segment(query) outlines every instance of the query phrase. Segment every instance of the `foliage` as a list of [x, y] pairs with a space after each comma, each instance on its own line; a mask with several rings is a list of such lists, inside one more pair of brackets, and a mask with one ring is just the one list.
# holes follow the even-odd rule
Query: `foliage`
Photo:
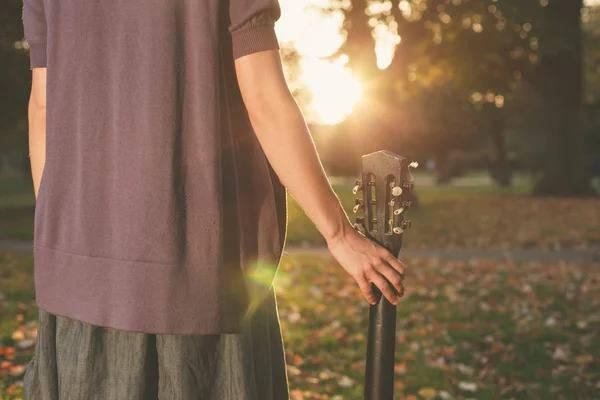
[[598, 104], [600, 101], [600, 7], [587, 7], [583, 13], [584, 25], [585, 63], [586, 83], [585, 87], [586, 93], [585, 98], [587, 104]]
[[[583, 79], [578, 67], [582, 61], [580, 10], [589, 17], [596, 10], [583, 7], [581, 1], [557, 0], [397, 0], [377, 1], [356, 0], [349, 2], [339, 2], [331, 8], [345, 12], [347, 41], [334, 57], [344, 53], [350, 57], [349, 66], [362, 74], [370, 89], [365, 104], [356, 110], [362, 117], [351, 116], [339, 129], [345, 140], [355, 142], [347, 149], [368, 147], [375, 140], [383, 147], [395, 146], [409, 151], [414, 155], [435, 155], [441, 162], [445, 153], [465, 146], [464, 138], [482, 132], [490, 135], [491, 165], [505, 172], [493, 174], [501, 184], [508, 184], [509, 150], [504, 136], [516, 130], [506, 122], [510, 120], [509, 112], [521, 112], [527, 108], [507, 110], [506, 105], [516, 100], [518, 96], [533, 90], [543, 101], [543, 113], [547, 122], [535, 130], [543, 129], [546, 133], [544, 143], [535, 143], [539, 147], [545, 147], [546, 163], [538, 163], [545, 173], [544, 183], [538, 186], [539, 192], [558, 195], [590, 195], [587, 157], [580, 117]], [[398, 34], [401, 40], [395, 48], [392, 63], [383, 70], [375, 68], [376, 38], [379, 30]], [[474, 114], [472, 109], [485, 111], [480, 115]], [[529, 141], [540, 141], [534, 134]]]

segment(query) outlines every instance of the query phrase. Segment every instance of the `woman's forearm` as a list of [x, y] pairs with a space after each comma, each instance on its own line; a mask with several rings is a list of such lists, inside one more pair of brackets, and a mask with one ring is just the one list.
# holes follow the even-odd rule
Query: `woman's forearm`
[[29, 153], [34, 190], [35, 196], [37, 200], [37, 196], [45, 163], [45, 148], [46, 144], [45, 129], [45, 112], [43, 115], [41, 109], [29, 115]]
[[281, 181], [327, 241], [331, 240], [342, 233], [350, 224], [349, 220], [327, 178], [319, 158], [313, 141], [303, 115], [291, 94], [287, 96], [280, 96], [277, 105], [277, 110], [272, 110], [267, 114], [261, 114], [251, 115], [252, 124], [262, 148]]
[[313, 141], [301, 110], [291, 93], [284, 77], [279, 52], [271, 50], [257, 53], [236, 60], [236, 72], [242, 96], [246, 105], [253, 128], [265, 154], [282, 183], [325, 238], [329, 242], [353, 228], [327, 178], [319, 158]]
[[29, 153], [35, 198], [37, 199], [38, 192], [45, 163], [46, 139], [46, 101], [45, 97], [46, 73], [46, 68], [34, 68], [32, 75], [32, 84], [31, 93], [28, 106], [28, 131]]

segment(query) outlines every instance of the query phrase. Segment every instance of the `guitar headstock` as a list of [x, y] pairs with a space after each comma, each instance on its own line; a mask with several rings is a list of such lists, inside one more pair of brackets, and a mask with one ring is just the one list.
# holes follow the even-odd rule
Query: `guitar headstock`
[[357, 217], [355, 227], [368, 237], [386, 248], [397, 257], [401, 247], [404, 231], [411, 226], [411, 221], [404, 218], [405, 212], [411, 205], [409, 191], [413, 190], [414, 183], [409, 169], [419, 166], [416, 162], [409, 163], [406, 158], [387, 151], [383, 150], [362, 156], [362, 179], [356, 181], [356, 185], [353, 190], [354, 195], [362, 191], [362, 198], [356, 199], [354, 213], [364, 211], [364, 217]]

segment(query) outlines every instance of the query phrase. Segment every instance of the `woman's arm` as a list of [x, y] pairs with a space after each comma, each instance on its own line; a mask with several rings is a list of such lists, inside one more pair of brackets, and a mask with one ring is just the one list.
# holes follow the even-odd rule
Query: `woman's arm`
[[342, 207], [325, 174], [303, 115], [297, 103], [291, 94], [284, 76], [278, 49], [270, 49], [241, 56], [235, 60], [236, 73], [243, 99], [249, 114], [252, 125], [262, 148], [281, 181], [324, 237], [332, 254], [341, 265], [357, 282], [366, 299], [373, 304], [375, 300], [369, 282], [373, 282], [391, 302], [396, 304], [396, 295], [390, 285], [385, 281], [384, 276], [394, 285], [401, 297], [403, 293], [402, 279], [405, 269], [401, 262], [384, 248], [371, 241], [355, 230]]
[[29, 137], [29, 154], [31, 165], [35, 197], [37, 198], [40, 183], [45, 162], [46, 126], [46, 45], [47, 27], [43, 0], [23, 0], [23, 7], [22, 18], [24, 30], [24, 35], [29, 47], [30, 70], [32, 71], [32, 83], [28, 107]]
[[40, 183], [45, 163], [46, 139], [46, 67], [42, 68], [32, 68], [32, 82], [30, 96], [28, 106], [29, 152], [35, 197], [37, 198]]

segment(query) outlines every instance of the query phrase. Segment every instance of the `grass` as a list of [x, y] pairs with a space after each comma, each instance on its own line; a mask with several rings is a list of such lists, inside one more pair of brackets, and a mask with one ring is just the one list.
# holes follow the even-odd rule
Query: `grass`
[[[600, 245], [600, 199], [566, 199], [536, 198], [529, 196], [527, 188], [519, 187], [503, 189], [495, 187], [456, 188], [452, 187], [426, 187], [417, 190], [420, 208], [407, 210], [406, 218], [412, 220], [414, 226], [406, 235], [403, 241], [405, 247], [418, 248], [512, 248], [543, 248], [548, 249], [569, 248], [576, 249]], [[287, 243], [291, 245], [319, 245], [325, 243], [322, 237], [291, 196], [288, 196], [288, 213], [289, 225]], [[336, 192], [349, 215], [354, 216], [351, 210], [355, 202], [349, 186], [335, 186]]]
[[[413, 220], [413, 227], [405, 237], [404, 246], [414, 248], [512, 248], [577, 249], [600, 245], [600, 199], [561, 199], [535, 198], [528, 195], [530, 187], [522, 186], [499, 188], [494, 186], [474, 187], [460, 187], [443, 186], [418, 188], [419, 208], [407, 211], [406, 218]], [[35, 202], [30, 182], [0, 182], [0, 192], [4, 193], [0, 200], [0, 238], [31, 240], [33, 235], [33, 206]], [[292, 197], [288, 193], [288, 222], [287, 245], [324, 245], [323, 238]], [[334, 188], [346, 210], [354, 221], [355, 216], [352, 212], [355, 196], [351, 193], [351, 184], [335, 184]]]
[[0, 180], [0, 239], [5, 238], [14, 239], [31, 240], [33, 236], [33, 216], [35, 200], [33, 189], [31, 181]]
[[22, 382], [22, 377], [28, 363], [34, 355], [35, 336], [37, 332], [37, 325], [38, 309], [35, 303], [33, 272], [33, 258], [31, 253], [20, 253], [0, 252], [0, 390], [0, 400], [9, 400], [22, 398], [22, 391], [19, 386]]
[[[398, 308], [397, 325], [395, 399], [469, 399], [592, 399], [600, 397], [600, 292], [600, 269], [595, 265], [491, 262], [487, 260], [441, 262], [437, 259], [422, 258], [411, 260], [406, 280], [407, 291]], [[293, 399], [362, 399], [369, 307], [354, 282], [329, 255], [286, 255], [282, 260], [275, 282]], [[0, 253], [0, 279], [2, 320], [0, 324], [0, 399], [15, 400], [23, 397], [19, 385], [26, 364], [32, 356], [33, 348], [21, 349], [15, 347], [19, 342], [35, 336], [37, 313], [33, 295], [32, 254]]]
[[[600, 398], [600, 277], [598, 265], [533, 263], [519, 264], [484, 260], [442, 262], [436, 259], [410, 259], [406, 281], [407, 293], [398, 307], [398, 323], [396, 351], [396, 399], [593, 399]], [[308, 399], [361, 399], [369, 308], [355, 284], [328, 255], [288, 255], [282, 258], [276, 284], [293, 400]], [[598, 200], [531, 198], [526, 187], [500, 189], [493, 187], [474, 188], [426, 187], [418, 189], [420, 208], [407, 211], [414, 227], [406, 234], [403, 246], [417, 248], [583, 248], [600, 245], [600, 204]], [[34, 300], [33, 261], [31, 253], [0, 252], [0, 400], [22, 399], [20, 384], [25, 367], [32, 356], [38, 310]], [[32, 239], [34, 194], [29, 182], [0, 182], [0, 238]], [[290, 195], [287, 245], [323, 244], [323, 240]], [[336, 184], [335, 189], [349, 213], [355, 199], [349, 185]]]
[[[398, 322], [396, 352], [396, 399], [420, 399], [436, 393], [438, 397], [489, 399], [591, 399], [600, 397], [600, 293], [596, 289], [600, 276], [598, 265], [579, 265], [559, 263], [552, 265], [538, 263], [518, 264], [500, 263], [483, 260], [468, 262], [440, 262], [435, 259], [413, 259], [407, 279], [407, 293], [398, 307]], [[368, 307], [355, 285], [329, 256], [288, 256], [282, 264], [276, 282], [282, 324], [291, 384], [297, 399], [328, 399], [337, 395], [344, 399], [362, 399], [368, 316]]]

